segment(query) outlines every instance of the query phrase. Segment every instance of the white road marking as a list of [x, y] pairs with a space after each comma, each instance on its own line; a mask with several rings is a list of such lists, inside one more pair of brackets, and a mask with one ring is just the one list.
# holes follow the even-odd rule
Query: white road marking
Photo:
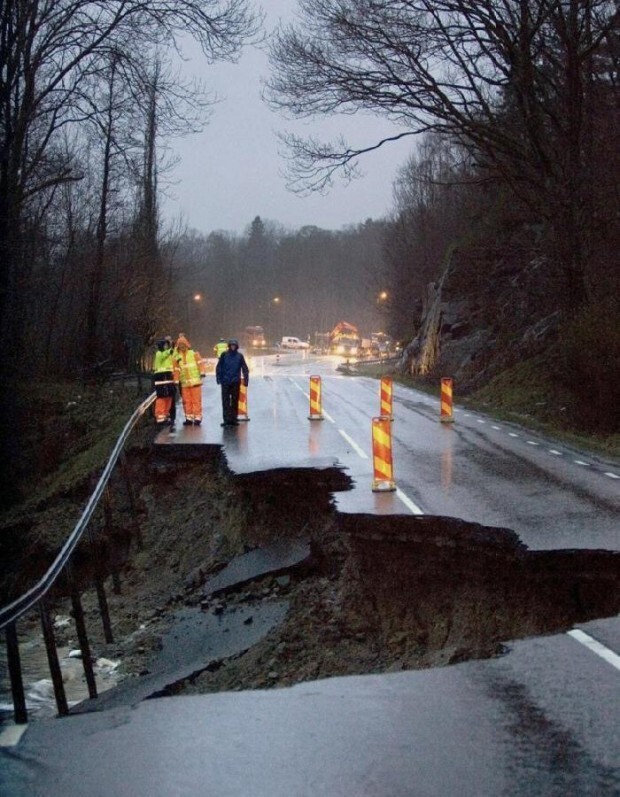
[[603, 474], [613, 479], [620, 479], [620, 476], [612, 472], [606, 472]]
[[4, 729], [0, 734], [0, 748], [5, 748], [14, 747], [18, 744], [28, 727], [28, 724], [20, 724], [18, 725], [10, 726]]
[[339, 434], [342, 436], [362, 459], [368, 459], [369, 457], [359, 445], [342, 429], [338, 429]]
[[334, 423], [335, 423], [335, 420], [334, 419], [327, 411], [323, 410], [323, 415], [329, 422]]
[[549, 452], [550, 453], [553, 455], [558, 456], [562, 456], [562, 452], [558, 451], [559, 450], [550, 449]]
[[501, 427], [494, 425], [491, 427], [495, 430], [501, 430]]
[[539, 446], [539, 443], [535, 441], [528, 440], [527, 443], [528, 445], [535, 446]]
[[424, 514], [420, 507], [418, 507], [400, 488], [396, 488], [396, 495], [406, 507], [415, 515], [422, 515]]
[[486, 421], [481, 419], [477, 419], [477, 422], [481, 424], [485, 424], [486, 422]]
[[579, 460], [574, 460], [574, 463], [579, 465], [582, 466], [589, 466], [589, 463]]
[[568, 635], [582, 644], [617, 669], [620, 670], [620, 656], [586, 633], [579, 629], [575, 629], [568, 632]]

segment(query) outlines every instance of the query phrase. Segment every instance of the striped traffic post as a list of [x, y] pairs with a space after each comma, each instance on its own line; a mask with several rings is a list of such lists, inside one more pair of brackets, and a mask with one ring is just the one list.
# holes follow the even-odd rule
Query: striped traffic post
[[441, 389], [440, 422], [445, 423], [450, 423], [454, 422], [453, 413], [453, 379], [448, 377], [443, 377], [441, 380]]
[[248, 411], [247, 394], [247, 387], [242, 381], [240, 386], [238, 406], [237, 413], [237, 421], [249, 421]]
[[322, 407], [321, 376], [310, 376], [310, 413], [308, 417], [311, 420], [323, 420]]
[[392, 448], [392, 430], [390, 418], [385, 417], [374, 417], [372, 421], [373, 474], [372, 492], [396, 491], [396, 486], [393, 475]]
[[393, 380], [391, 376], [382, 376], [380, 384], [380, 416], [389, 418], [393, 422]]

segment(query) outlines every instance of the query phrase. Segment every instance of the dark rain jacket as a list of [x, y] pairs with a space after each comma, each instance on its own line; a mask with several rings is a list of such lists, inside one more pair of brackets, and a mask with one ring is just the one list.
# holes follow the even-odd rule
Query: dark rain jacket
[[217, 384], [227, 385], [229, 384], [240, 383], [243, 376], [243, 382], [247, 386], [249, 378], [249, 370], [244, 357], [238, 350], [233, 352], [229, 350], [220, 356], [217, 363], [216, 370], [216, 378]]

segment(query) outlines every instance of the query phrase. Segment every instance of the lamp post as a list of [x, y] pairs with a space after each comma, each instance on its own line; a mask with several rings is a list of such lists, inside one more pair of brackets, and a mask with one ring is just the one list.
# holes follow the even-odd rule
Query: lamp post
[[[199, 305], [202, 301], [203, 297], [200, 292], [196, 292], [187, 298], [187, 307], [188, 327], [191, 327], [192, 323], [193, 314], [194, 314], [193, 308]], [[193, 334], [193, 331], [189, 334]]]
[[[280, 340], [283, 336], [283, 332], [282, 315], [283, 311], [282, 308], [279, 312], [279, 318], [276, 314], [276, 319], [280, 322], [273, 325], [279, 328], [279, 334]], [[279, 296], [275, 296], [270, 302], [270, 307], [283, 308], [282, 298]], [[276, 331], [276, 337], [278, 337], [277, 330]]]

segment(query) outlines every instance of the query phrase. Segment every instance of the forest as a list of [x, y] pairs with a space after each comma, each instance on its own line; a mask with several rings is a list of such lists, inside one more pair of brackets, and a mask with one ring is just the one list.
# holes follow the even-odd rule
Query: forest
[[[202, 48], [206, 66], [219, 60], [236, 61], [243, 45], [264, 37], [262, 13], [247, 0], [112, 0], [102, 3], [79, 0], [6, 0], [0, 7], [0, 326], [7, 348], [8, 370], [19, 384], [30, 371], [49, 379], [83, 380], [99, 371], [144, 369], [157, 336], [184, 331], [207, 351], [217, 338], [238, 335], [245, 326], [261, 324], [272, 341], [284, 334], [306, 338], [345, 318], [369, 332], [380, 326], [405, 343], [418, 333], [428, 307], [428, 285], [442, 285], [444, 303], [461, 304], [468, 326], [491, 329], [493, 345], [508, 350], [523, 332], [523, 323], [545, 322], [539, 346], [549, 347], [560, 378], [597, 409], [589, 423], [617, 430], [620, 389], [611, 377], [620, 368], [619, 247], [619, 15], [616, 3], [605, 0], [414, 0], [358, 1], [299, 0], [299, 21], [270, 34], [271, 71], [265, 93], [270, 106], [301, 119], [364, 111], [399, 122], [412, 150], [394, 185], [394, 207], [384, 217], [335, 231], [309, 225], [293, 231], [257, 214], [242, 233], [186, 229], [160, 215], [161, 187], [172, 162], [171, 137], [201, 129], [212, 107], [206, 86], [186, 81], [177, 58], [180, 38], [190, 32]], [[358, 151], [344, 143], [287, 136], [291, 190], [326, 190], [338, 176], [353, 180], [360, 161], [388, 139]]]

